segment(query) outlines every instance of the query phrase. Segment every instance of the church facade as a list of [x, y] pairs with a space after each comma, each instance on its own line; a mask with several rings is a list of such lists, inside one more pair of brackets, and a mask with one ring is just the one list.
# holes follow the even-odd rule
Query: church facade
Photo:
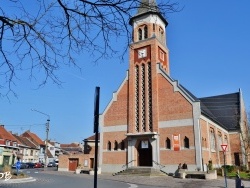
[[177, 168], [179, 163], [188, 163], [188, 170], [206, 170], [207, 164], [210, 163], [215, 167], [219, 167], [224, 164], [223, 157], [223, 150], [221, 145], [227, 145], [225, 154], [227, 164], [232, 165], [245, 165], [249, 160], [245, 157], [244, 138], [248, 132], [247, 117], [241, 90], [237, 92], [228, 94], [203, 98], [197, 98], [177, 81], [171, 78], [169, 66], [169, 52], [166, 41], [166, 28], [168, 24], [167, 20], [161, 15], [157, 8], [155, 1], [150, 0], [142, 0], [140, 6], [136, 15], [130, 19], [130, 24], [133, 29], [133, 40], [130, 47], [129, 69], [123, 82], [115, 93], [104, 111], [100, 116], [100, 145], [99, 166], [103, 172], [116, 172], [128, 167], [133, 167], [148, 166], [162, 169], [167, 172], [174, 172]]

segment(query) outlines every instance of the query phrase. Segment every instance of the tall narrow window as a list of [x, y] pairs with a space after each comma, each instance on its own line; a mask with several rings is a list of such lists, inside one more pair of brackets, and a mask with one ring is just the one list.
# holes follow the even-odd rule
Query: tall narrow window
[[218, 132], [218, 149], [219, 147], [221, 152], [222, 151], [222, 147], [221, 146], [223, 143], [222, 135], [221, 132]]
[[107, 148], [110, 152], [111, 150], [111, 143], [112, 142], [108, 141]]
[[189, 148], [189, 138], [185, 136], [184, 141], [184, 148]]
[[153, 31], [155, 31], [155, 24], [153, 24]]
[[171, 141], [167, 136], [166, 143], [166, 149], [171, 149]]
[[120, 149], [123, 150], [125, 149], [125, 143], [123, 139], [120, 144]]
[[142, 40], [142, 29], [140, 27], [138, 30], [138, 39], [141, 40]]
[[114, 146], [114, 150], [118, 150], [118, 143], [119, 142], [115, 141]]
[[148, 37], [148, 27], [146, 25], [144, 28], [144, 39], [147, 39]]
[[211, 128], [210, 131], [210, 149], [214, 151], [215, 151], [216, 147], [216, 143], [214, 129]]

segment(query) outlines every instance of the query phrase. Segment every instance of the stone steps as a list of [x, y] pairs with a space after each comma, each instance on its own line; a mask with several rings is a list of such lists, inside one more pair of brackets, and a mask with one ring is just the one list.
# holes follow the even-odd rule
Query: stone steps
[[112, 175], [127, 175], [144, 176], [166, 176], [166, 173], [163, 172], [158, 169], [151, 167], [133, 167], [129, 168], [123, 171], [121, 171], [117, 173], [116, 173]]

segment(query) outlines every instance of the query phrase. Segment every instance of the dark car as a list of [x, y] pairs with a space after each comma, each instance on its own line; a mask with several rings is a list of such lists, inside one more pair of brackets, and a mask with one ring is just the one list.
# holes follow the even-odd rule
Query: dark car
[[36, 163], [28, 162], [26, 164], [28, 169], [29, 168], [34, 168], [35, 164]]
[[56, 167], [57, 166], [55, 162], [49, 162], [47, 166], [48, 167]]
[[[20, 169], [26, 169], [27, 168], [27, 164], [22, 162], [20, 164]], [[16, 168], [16, 163], [12, 165], [12, 168]]]
[[42, 168], [42, 166], [43, 168], [42, 163], [34, 163], [34, 168]]

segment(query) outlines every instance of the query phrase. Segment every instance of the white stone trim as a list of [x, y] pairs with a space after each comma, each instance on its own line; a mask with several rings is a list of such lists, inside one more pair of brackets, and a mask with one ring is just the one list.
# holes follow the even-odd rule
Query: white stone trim
[[193, 126], [193, 119], [179, 119], [181, 120], [177, 120], [163, 121], [159, 122], [159, 128], [167, 128], [174, 127], [189, 126]]
[[102, 127], [102, 132], [118, 132], [123, 131], [127, 132], [128, 126], [126, 125], [116, 125], [114, 126], [110, 126]]
[[[219, 130], [224, 132], [229, 133], [228, 131], [219, 125], [217, 124], [213, 121], [203, 115], [201, 115], [200, 118], [201, 119], [212, 125], [217, 129], [219, 129]], [[209, 126], [208, 124], [207, 126]]]

